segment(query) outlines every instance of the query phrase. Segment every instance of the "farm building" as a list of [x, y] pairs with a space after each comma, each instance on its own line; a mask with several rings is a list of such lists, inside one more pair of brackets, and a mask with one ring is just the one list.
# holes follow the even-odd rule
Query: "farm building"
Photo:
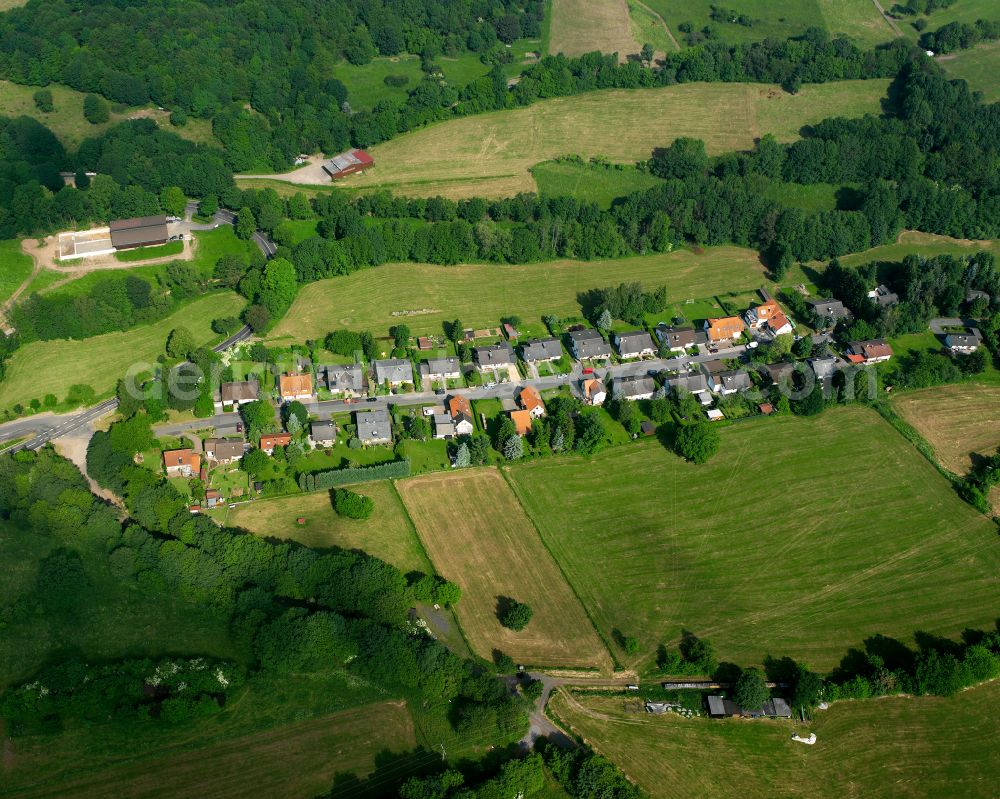
[[323, 164], [323, 170], [334, 180], [353, 174], [359, 173], [374, 165], [374, 160], [367, 152], [357, 149], [352, 149], [336, 156]]
[[117, 250], [129, 249], [139, 247], [163, 244], [168, 240], [167, 217], [161, 214], [153, 216], [141, 217], [112, 221], [109, 226], [112, 245]]

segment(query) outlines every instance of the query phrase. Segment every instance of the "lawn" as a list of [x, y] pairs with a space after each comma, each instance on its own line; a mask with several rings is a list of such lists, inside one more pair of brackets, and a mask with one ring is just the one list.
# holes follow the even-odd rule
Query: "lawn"
[[768, 132], [785, 142], [795, 139], [802, 126], [833, 116], [854, 116], [879, 112], [879, 102], [888, 88], [885, 80], [835, 82], [805, 86], [793, 96], [774, 86], [757, 84], [695, 83], [648, 89], [601, 91], [541, 101], [528, 107], [471, 116], [447, 121], [400, 136], [371, 149], [378, 166], [362, 174], [343, 179], [342, 186], [351, 189], [389, 188], [401, 194], [468, 196], [508, 196], [535, 188], [529, 170], [534, 165], [563, 155], [602, 156], [614, 162], [630, 164], [649, 158], [654, 148], [668, 145], [679, 135], [703, 138], [710, 155], [753, 147], [754, 139]]
[[21, 250], [21, 240], [0, 240], [0, 304], [7, 301], [16, 290], [31, 274], [33, 267], [33, 260]]
[[665, 284], [669, 297], [677, 301], [711, 296], [720, 292], [753, 290], [766, 283], [765, 269], [756, 253], [748, 249], [725, 246], [705, 249], [700, 255], [684, 249], [673, 253], [588, 262], [566, 260], [518, 266], [496, 265], [467, 265], [389, 264], [302, 286], [289, 312], [275, 327], [269, 336], [275, 343], [321, 339], [333, 328], [370, 329], [379, 336], [403, 319], [414, 334], [441, 334], [443, 322], [459, 317], [466, 326], [496, 325], [501, 316], [517, 315], [530, 324], [545, 315], [580, 316], [580, 293], [626, 281], [640, 281], [647, 290]]
[[0, 407], [8, 407], [52, 392], [62, 401], [71, 385], [81, 383], [89, 385], [101, 396], [109, 394], [118, 380], [132, 365], [143, 362], [153, 363], [162, 352], [169, 332], [176, 327], [186, 325], [200, 345], [218, 338], [210, 328], [212, 319], [238, 315], [245, 301], [233, 292], [221, 292], [202, 297], [184, 306], [159, 322], [124, 332], [117, 332], [81, 340], [61, 340], [32, 342], [20, 348], [7, 362], [6, 377], [0, 385]]
[[[401, 101], [419, 84], [424, 75], [420, 68], [420, 56], [404, 54], [399, 56], [374, 58], [370, 63], [360, 66], [353, 65], [345, 61], [332, 69], [332, 76], [344, 83], [348, 90], [348, 101], [354, 111], [369, 109], [380, 101], [390, 99]], [[390, 76], [399, 76], [408, 78], [408, 82], [401, 86], [390, 86], [385, 83], [385, 78]]]
[[[261, 536], [294, 540], [313, 548], [337, 547], [362, 550], [388, 562], [405, 572], [414, 570], [428, 572], [431, 568], [394, 486], [388, 480], [355, 486], [352, 490], [372, 498], [375, 504], [373, 515], [367, 520], [352, 520], [337, 515], [332, 508], [329, 492], [319, 492], [258, 501], [238, 505], [236, 509], [225, 511], [229, 515], [219, 521], [231, 526], [241, 527]], [[300, 525], [295, 522], [300, 517], [305, 517], [305, 524]]]
[[141, 247], [114, 253], [115, 259], [120, 262], [134, 262], [174, 255], [178, 255], [182, 253], [184, 249], [184, 245], [183, 241], [173, 241], [160, 245]]
[[596, 50], [606, 53], [618, 53], [622, 61], [626, 56], [638, 53], [642, 45], [633, 36], [627, 0], [552, 0], [549, 47], [550, 54], [564, 53], [568, 56], [576, 56]]
[[802, 184], [779, 182], [770, 182], [763, 191], [764, 196], [787, 207], [797, 207], [809, 212], [817, 212], [837, 209], [837, 195], [838, 187], [830, 184], [821, 183], [817, 184]]
[[97, 136], [122, 121], [130, 118], [147, 117], [155, 119], [160, 126], [174, 132], [180, 136], [199, 143], [215, 143], [210, 120], [191, 119], [184, 127], [171, 127], [168, 122], [168, 112], [162, 112], [152, 108], [134, 108], [120, 114], [111, 111], [108, 122], [97, 125], [90, 124], [83, 116], [83, 102], [86, 94], [58, 84], [51, 84], [46, 87], [52, 93], [54, 110], [49, 113], [42, 113], [34, 103], [33, 95], [42, 87], [16, 84], [5, 80], [0, 80], [0, 105], [6, 116], [13, 117], [23, 115], [33, 117], [53, 131], [63, 144], [69, 148], [75, 149], [85, 138]]
[[617, 629], [641, 640], [637, 662], [648, 660], [659, 643], [675, 641], [683, 627], [714, 642], [721, 658], [745, 665], [759, 662], [767, 654], [792, 656], [822, 670], [834, 667], [847, 650], [875, 632], [908, 640], [917, 629], [955, 637], [963, 628], [992, 625], [1000, 607], [1000, 550], [994, 525], [961, 501], [933, 467], [873, 411], [856, 407], [831, 410], [815, 418], [780, 417], [723, 428], [720, 452], [705, 466], [686, 464], [654, 440], [608, 450], [590, 459], [549, 459], [512, 468], [512, 485], [548, 547], [606, 639]]
[[[445, 475], [428, 475], [398, 482], [399, 491], [427, 551], [438, 572], [462, 586], [463, 596], [456, 609], [466, 639], [478, 654], [489, 659], [496, 648], [527, 664], [557, 667], [611, 667], [608, 655], [576, 596], [569, 587], [500, 472], [492, 469], [477, 469]], [[502, 596], [530, 604], [535, 614], [524, 631], [515, 632], [500, 625], [496, 610]]]
[[[995, 704], [1000, 698], [1000, 683], [994, 682], [948, 697], [898, 697], [860, 702], [841, 702], [818, 714], [809, 726], [773, 721], [686, 719], [674, 714], [657, 716], [624, 712], [621, 698], [557, 693], [549, 704], [550, 714], [616, 763], [654, 799], [741, 797], [745, 799], [788, 797], [902, 799], [937, 796], [972, 799], [996, 793], [989, 788], [1000, 768], [1000, 749], [995, 744]], [[816, 732], [818, 742], [812, 747], [790, 741], [792, 730]]]
[[[972, 89], [982, 92], [984, 101], [988, 103], [996, 102], [1000, 97], [1000, 86], [995, 78], [1000, 67], [1000, 42], [991, 42], [973, 48], [939, 57], [937, 61], [951, 77], [964, 79]], [[994, 19], [999, 15], [994, 11], [989, 18]]]
[[609, 168], [590, 164], [548, 161], [531, 167], [531, 174], [536, 182], [538, 195], [551, 197], [572, 196], [582, 201], [595, 203], [605, 209], [610, 207], [614, 199], [655, 186], [661, 182], [657, 177], [627, 165], [620, 168]]

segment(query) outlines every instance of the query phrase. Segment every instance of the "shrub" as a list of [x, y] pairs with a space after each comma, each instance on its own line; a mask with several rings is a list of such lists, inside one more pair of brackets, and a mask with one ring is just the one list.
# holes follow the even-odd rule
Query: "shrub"
[[39, 111], [46, 113], [51, 113], [54, 109], [53, 97], [51, 91], [47, 89], [43, 89], [35, 92], [33, 98], [35, 104]]
[[409, 76], [405, 75], [386, 75], [383, 80], [384, 84], [390, 87], [399, 87], [406, 86], [410, 81]]
[[89, 94], [84, 98], [83, 113], [86, 120], [92, 124], [101, 124], [107, 122], [110, 115], [107, 103], [99, 96], [93, 94]]
[[300, 474], [299, 479], [299, 486], [304, 491], [324, 490], [354, 483], [366, 482], [375, 480], [403, 478], [410, 475], [410, 462], [407, 458], [395, 461], [367, 466], [358, 466], [316, 473]]
[[369, 518], [374, 508], [374, 503], [371, 498], [345, 489], [335, 489], [333, 499], [334, 508], [338, 515], [354, 519], [365, 519]]

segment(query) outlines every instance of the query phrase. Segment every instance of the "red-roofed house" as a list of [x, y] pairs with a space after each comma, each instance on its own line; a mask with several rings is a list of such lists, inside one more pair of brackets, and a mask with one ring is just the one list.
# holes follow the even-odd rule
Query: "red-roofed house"
[[535, 387], [531, 386], [526, 386], [520, 389], [518, 396], [518, 401], [522, 409], [528, 412], [532, 418], [539, 418], [545, 415], [545, 406], [539, 393]]
[[726, 317], [722, 318], [711, 318], [706, 321], [705, 328], [709, 341], [713, 343], [728, 341], [738, 338], [743, 332], [745, 328], [743, 320], [738, 317]]
[[291, 441], [291, 435], [287, 433], [280, 433], [276, 434], [266, 434], [261, 436], [259, 448], [267, 454], [272, 455], [276, 447], [281, 446], [288, 446]]
[[510, 417], [514, 424], [518, 435], [523, 436], [530, 432], [532, 425], [533, 419], [529, 411], [525, 410], [510, 411]]
[[[850, 342], [849, 349], [849, 360], [866, 364], [872, 364], [887, 361], [892, 357], [893, 353], [891, 346], [883, 339], [877, 339], [868, 341]], [[860, 357], [860, 362], [850, 357], [852, 355]]]
[[167, 477], [187, 477], [200, 474], [201, 456], [189, 448], [181, 449], [164, 451], [162, 454]]

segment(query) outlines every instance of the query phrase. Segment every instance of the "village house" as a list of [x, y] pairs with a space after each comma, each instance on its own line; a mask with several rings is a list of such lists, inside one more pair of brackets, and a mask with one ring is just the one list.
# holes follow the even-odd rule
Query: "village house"
[[710, 318], [705, 321], [705, 329], [709, 343], [713, 344], [732, 341], [740, 337], [744, 331], [745, 327], [743, 320], [738, 317], [725, 317], [721, 318]]
[[363, 367], [357, 363], [348, 365], [329, 365], [321, 367], [326, 387], [334, 395], [353, 398], [361, 396], [365, 390], [365, 375]]
[[529, 363], [548, 362], [554, 361], [562, 357], [563, 353], [561, 342], [558, 338], [550, 337], [550, 338], [530, 340], [524, 343], [521, 347], [522, 356], [525, 362]]
[[243, 381], [229, 382], [221, 384], [219, 391], [216, 395], [214, 403], [216, 411], [230, 410], [241, 405], [257, 400], [259, 395], [259, 383], [256, 379]]
[[337, 425], [331, 420], [325, 420], [323, 421], [313, 421], [310, 426], [310, 440], [313, 446], [326, 448], [331, 447], [336, 443], [337, 431]]
[[970, 328], [963, 332], [948, 332], [944, 337], [945, 346], [952, 352], [968, 354], [976, 351], [982, 342], [982, 337], [980, 331], [976, 328]]
[[456, 436], [455, 425], [450, 415], [446, 413], [433, 414], [434, 438], [439, 439], [450, 439]]
[[421, 363], [420, 370], [423, 378], [435, 381], [455, 380], [461, 378], [461, 366], [458, 357], [445, 357], [441, 358], [426, 359]]
[[781, 310], [778, 313], [771, 316], [764, 324], [762, 330], [772, 337], [791, 333], [794, 328], [793, 324]]
[[507, 368], [515, 363], [515, 356], [514, 351], [510, 344], [504, 341], [492, 345], [474, 348], [473, 357], [480, 369]]
[[572, 354], [579, 360], [607, 359], [611, 357], [612, 353], [610, 345], [606, 342], [600, 332], [594, 329], [573, 330], [569, 333]]
[[676, 391], [686, 391], [692, 394], [704, 405], [711, 403], [711, 398], [707, 379], [705, 374], [701, 372], [691, 374], [674, 376], [667, 378], [666, 384], [669, 389]]
[[720, 361], [712, 361], [705, 365], [706, 378], [708, 387], [711, 392], [723, 396], [731, 395], [741, 391], [748, 390], [752, 385], [749, 375], [746, 371], [741, 369], [737, 370], [728, 368]]
[[279, 396], [283, 402], [299, 401], [312, 399], [313, 393], [313, 379], [310, 373], [302, 374], [284, 374], [279, 377]]
[[656, 390], [656, 383], [653, 378], [645, 375], [615, 377], [613, 386], [614, 396], [629, 400], [640, 400], [651, 399]]
[[822, 321], [826, 328], [833, 328], [838, 320], [845, 319], [851, 319], [851, 314], [840, 300], [825, 298], [810, 298], [805, 301], [811, 308], [817, 319]]
[[865, 341], [851, 342], [848, 349], [849, 353], [847, 357], [850, 362], [868, 365], [887, 361], [894, 355], [891, 347], [883, 338]]
[[392, 442], [392, 431], [391, 422], [388, 410], [382, 409], [371, 410], [371, 411], [354, 413], [358, 439], [366, 446], [388, 444]]
[[461, 436], [473, 434], [474, 426], [471, 405], [467, 397], [460, 395], [454, 395], [449, 398], [448, 403], [448, 412], [454, 424], [455, 430], [455, 434]]
[[786, 362], [780, 362], [772, 364], [768, 364], [763, 367], [773, 384], [778, 386], [790, 384], [795, 368], [794, 364]]
[[221, 492], [215, 489], [210, 489], [206, 491], [206, 506], [210, 509], [217, 507], [224, 502]]
[[541, 397], [537, 389], [532, 386], [525, 386], [520, 389], [517, 397], [520, 408], [528, 412], [532, 418], [539, 418], [545, 415], [545, 407]]
[[661, 323], [654, 329], [657, 339], [672, 352], [677, 352], [682, 353], [696, 344], [696, 331], [690, 327], [679, 327], [669, 326]]
[[782, 310], [778, 304], [774, 299], [767, 297], [763, 303], [753, 307], [744, 312], [744, 320], [747, 326], [754, 331], [762, 329], [768, 320], [777, 315], [784, 315]]
[[633, 359], [653, 356], [657, 350], [651, 336], [646, 332], [641, 330], [627, 332], [615, 334], [614, 339], [619, 355], [622, 359]]
[[162, 453], [167, 478], [196, 476], [200, 473], [201, 455], [188, 448], [183, 449], [169, 450]]
[[607, 391], [604, 383], [600, 380], [593, 378], [582, 380], [581, 391], [586, 403], [593, 406], [598, 406], [603, 404], [607, 396]]
[[207, 458], [219, 465], [225, 465], [242, 458], [247, 448], [246, 443], [241, 439], [211, 438], [204, 441], [204, 453]]
[[259, 449], [269, 455], [273, 455], [274, 451], [276, 447], [287, 447], [291, 442], [291, 435], [287, 433], [276, 433], [272, 434], [265, 434], [260, 437]]
[[378, 386], [387, 386], [391, 388], [395, 388], [408, 383], [413, 383], [413, 372], [411, 363], [408, 359], [394, 358], [388, 359], [376, 360], [373, 365], [375, 381]]
[[166, 215], [161, 214], [110, 221], [109, 229], [112, 246], [117, 250], [125, 250], [139, 247], [159, 245], [167, 242], [169, 235]]
[[527, 410], [516, 410], [509, 413], [510, 418], [514, 424], [516, 433], [522, 437], [528, 434], [531, 430], [533, 418]]
[[876, 288], [867, 293], [868, 298], [872, 299], [879, 307], [889, 307], [898, 304], [899, 298], [897, 294], [891, 291], [888, 287], [883, 284], [879, 284]]
[[826, 391], [832, 386], [833, 377], [837, 369], [837, 359], [831, 355], [826, 357], [809, 359], [808, 362], [814, 373], [816, 379]]

